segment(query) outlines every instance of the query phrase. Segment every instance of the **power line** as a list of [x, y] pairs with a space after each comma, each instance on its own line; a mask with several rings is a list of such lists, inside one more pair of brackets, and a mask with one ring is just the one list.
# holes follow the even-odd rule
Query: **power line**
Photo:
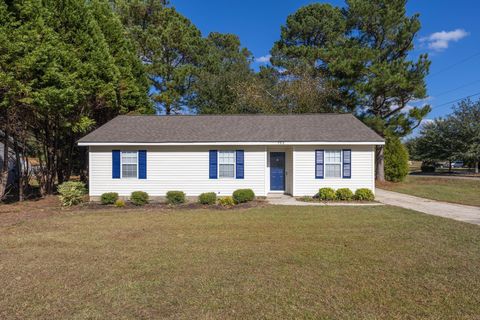
[[431, 96], [435, 97], [439, 97], [449, 93], [454, 92], [456, 91], [467, 87], [480, 82], [480, 78], [479, 80], [474, 81], [458, 87], [444, 92], [439, 93], [441, 94], [435, 94]]
[[451, 69], [472, 59], [478, 56], [480, 56], [480, 52], [478, 52], [474, 54], [463, 59], [458, 62], [444, 68], [436, 72], [429, 75], [429, 77], [433, 77], [435, 76]]
[[452, 104], [459, 101], [470, 98], [475, 96], [480, 95], [480, 92], [477, 92], [477, 93], [461, 98], [454, 100], [432, 107], [432, 110], [437, 108], [442, 107], [447, 105]]

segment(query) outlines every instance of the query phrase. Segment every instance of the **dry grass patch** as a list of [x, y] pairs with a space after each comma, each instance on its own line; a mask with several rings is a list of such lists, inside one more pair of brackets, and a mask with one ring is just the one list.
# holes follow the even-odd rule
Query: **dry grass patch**
[[377, 182], [377, 187], [384, 189], [429, 199], [475, 206], [480, 206], [480, 180], [466, 179], [460, 179], [441, 177], [442, 178], [428, 177], [408, 176], [405, 182], [399, 183], [388, 183], [390, 182], [381, 183]]
[[199, 210], [158, 212], [129, 210], [65, 213], [38, 220], [30, 220], [14, 226], [0, 227], [0, 319], [122, 319], [143, 318], [194, 319], [263, 318], [275, 319], [298, 318], [433, 318], [476, 318], [480, 312], [480, 227], [391, 207], [362, 208], [342, 207], [269, 207], [227, 211]]

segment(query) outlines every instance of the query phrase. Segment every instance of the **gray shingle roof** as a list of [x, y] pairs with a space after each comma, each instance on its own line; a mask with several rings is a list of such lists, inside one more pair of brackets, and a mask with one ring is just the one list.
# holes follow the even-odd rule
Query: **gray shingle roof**
[[137, 116], [119, 116], [79, 140], [79, 143], [176, 143], [199, 142], [339, 142], [383, 142], [383, 139], [354, 116], [350, 114], [302, 114], [300, 115], [215, 115]]

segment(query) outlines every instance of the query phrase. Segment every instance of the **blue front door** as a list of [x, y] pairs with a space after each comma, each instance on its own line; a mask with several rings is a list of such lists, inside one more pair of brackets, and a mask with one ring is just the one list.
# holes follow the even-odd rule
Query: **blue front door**
[[276, 191], [285, 191], [285, 152], [270, 152], [270, 189]]

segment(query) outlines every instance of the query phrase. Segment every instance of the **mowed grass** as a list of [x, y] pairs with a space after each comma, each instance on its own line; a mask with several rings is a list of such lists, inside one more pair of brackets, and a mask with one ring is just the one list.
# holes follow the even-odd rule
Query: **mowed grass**
[[242, 210], [137, 211], [71, 212], [0, 228], [0, 319], [211, 319], [319, 319], [413, 319], [419, 318], [442, 319], [478, 319], [480, 312], [480, 227], [393, 207], [267, 207]]
[[431, 177], [424, 177], [408, 176], [405, 182], [397, 183], [385, 183], [381, 184], [377, 183], [377, 187], [384, 189], [407, 194], [430, 199], [455, 203], [476, 206], [480, 206], [480, 179], [477, 180], [469, 179], [447, 178], [443, 177], [439, 178]]

